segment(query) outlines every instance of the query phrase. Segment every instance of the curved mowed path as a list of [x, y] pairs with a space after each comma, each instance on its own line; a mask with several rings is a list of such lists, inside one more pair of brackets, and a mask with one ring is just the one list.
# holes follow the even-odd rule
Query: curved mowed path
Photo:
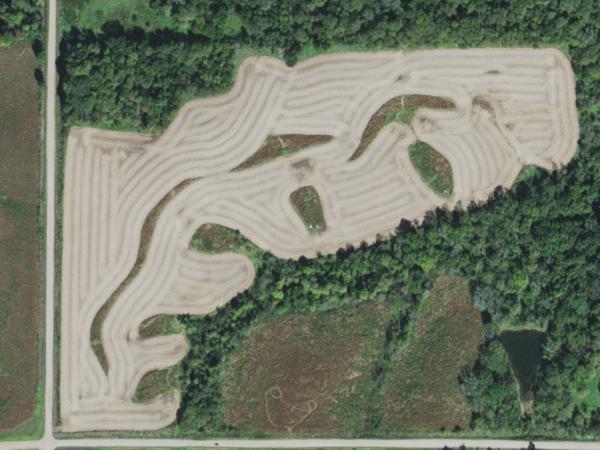
[[[250, 286], [255, 275], [251, 261], [239, 254], [204, 255], [188, 250], [189, 239], [202, 224], [213, 223], [237, 229], [257, 245], [281, 258], [311, 257], [392, 233], [401, 219], [418, 220], [435, 207], [486, 199], [497, 186], [509, 187], [526, 164], [550, 169], [566, 164], [574, 155], [579, 134], [573, 71], [563, 54], [553, 49], [449, 49], [406, 52], [350, 53], [318, 56], [291, 68], [269, 57], [248, 58], [240, 67], [234, 88], [224, 95], [187, 103], [161, 138], [87, 128], [73, 128], [68, 137], [65, 177], [62, 291], [60, 412], [63, 431], [160, 429], [173, 421], [180, 401], [176, 392], [145, 404], [132, 401], [139, 380], [146, 372], [171, 366], [183, 357], [188, 349], [185, 337], [177, 335], [138, 340], [138, 327], [145, 319], [158, 314], [207, 314]], [[358, 159], [349, 162], [373, 113], [393, 97], [416, 94], [447, 98], [455, 104], [454, 110], [419, 109], [410, 124], [392, 123], [383, 128]], [[407, 148], [416, 141], [424, 141], [442, 154], [452, 166], [454, 186], [450, 199], [440, 198], [425, 185], [410, 163]], [[332, 135], [331, 141], [242, 171], [232, 171], [255, 153], [270, 135]], [[290, 194], [302, 186], [312, 186], [319, 194], [327, 227], [321, 234], [310, 233], [290, 203]], [[90, 331], [95, 315], [118, 288], [121, 292], [104, 321], [101, 340], [109, 365], [105, 374], [90, 344]], [[140, 242], [143, 224], [154, 207], [184, 180], [194, 180], [167, 202], [156, 222], [149, 242]], [[145, 248], [145, 259], [137, 274], [130, 278], [141, 244]]]

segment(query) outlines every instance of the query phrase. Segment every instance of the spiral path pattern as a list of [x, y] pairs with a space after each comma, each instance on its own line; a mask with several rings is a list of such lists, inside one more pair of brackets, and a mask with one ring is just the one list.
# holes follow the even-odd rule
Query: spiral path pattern
[[[311, 257], [392, 233], [401, 219], [420, 220], [432, 208], [486, 199], [497, 186], [510, 186], [526, 164], [551, 169], [565, 164], [574, 156], [579, 133], [573, 72], [564, 54], [552, 49], [449, 49], [422, 51], [332, 54], [316, 57], [290, 68], [270, 57], [247, 58], [241, 66], [233, 89], [224, 95], [186, 103], [167, 131], [159, 138], [87, 128], [72, 128], [68, 138], [65, 173], [62, 285], [60, 416], [63, 431], [108, 430], [153, 430], [169, 425], [175, 418], [180, 396], [176, 391], [144, 404], [132, 401], [139, 380], [147, 372], [172, 366], [184, 356], [189, 346], [182, 334], [138, 340], [138, 327], [145, 319], [158, 314], [208, 314], [251, 285], [255, 271], [249, 259], [239, 254], [202, 255], [187, 249], [194, 230], [209, 222], [237, 229], [259, 246], [282, 258]], [[419, 109], [410, 124], [392, 123], [383, 128], [358, 160], [349, 161], [371, 116], [392, 97], [414, 94], [442, 97], [453, 101], [455, 110]], [[423, 183], [410, 162], [407, 147], [418, 140], [428, 143], [450, 161], [455, 185], [450, 200], [437, 196]], [[333, 140], [243, 171], [231, 171], [253, 155], [268, 136], [290, 134], [331, 135]], [[320, 234], [309, 233], [290, 203], [290, 193], [303, 186], [314, 186], [320, 197], [327, 228]], [[136, 263], [145, 219], [160, 200], [185, 180], [194, 180], [168, 202], [157, 219], [138, 275], [122, 286]], [[109, 365], [105, 374], [90, 345], [90, 329], [96, 313], [118, 288], [123, 289], [103, 322], [102, 343]]]

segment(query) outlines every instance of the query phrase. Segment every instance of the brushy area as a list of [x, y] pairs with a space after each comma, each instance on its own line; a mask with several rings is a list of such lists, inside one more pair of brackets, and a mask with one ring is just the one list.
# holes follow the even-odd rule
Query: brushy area
[[470, 372], [478, 356], [479, 348], [483, 341], [484, 332], [479, 311], [472, 306], [467, 280], [440, 275], [436, 280], [431, 292], [421, 304], [406, 346], [399, 353], [391, 366], [384, 395], [383, 427], [387, 430], [439, 431], [466, 428], [470, 424], [471, 412], [465, 395], [459, 384], [459, 376], [464, 372]]
[[437, 194], [446, 198], [452, 194], [453, 186], [453, 178], [452, 169], [447, 159], [432, 147], [424, 142], [419, 141], [409, 146], [409, 157], [411, 162], [418, 173], [425, 183]]
[[326, 230], [326, 224], [320, 198], [315, 188], [311, 186], [304, 186], [291, 193], [290, 197], [290, 201], [294, 209], [303, 221], [309, 232], [314, 233], [319, 233]]
[[0, 155], [1, 159], [0, 170], [0, 429], [13, 428], [34, 417], [38, 401], [36, 394], [39, 378], [39, 355], [42, 324], [41, 314], [42, 296], [40, 289], [41, 269], [38, 258], [41, 244], [41, 234], [38, 228], [38, 207], [40, 131], [38, 92], [34, 74], [36, 62], [33, 52], [26, 45], [16, 44], [8, 48], [0, 48]]
[[[431, 283], [427, 275], [432, 269], [465, 277], [471, 282], [474, 303], [489, 317], [484, 345], [472, 374], [462, 380], [470, 406], [479, 410], [461, 434], [569, 438], [600, 437], [600, 409], [588, 385], [595, 378], [600, 347], [600, 260], [600, 107], [600, 12], [595, 1], [567, 2], [558, 0], [484, 1], [413, 2], [317, 0], [269, 3], [245, 0], [196, 2], [189, 0], [139, 0], [134, 11], [150, 8], [170, 18], [171, 28], [157, 30], [150, 21], [142, 21], [130, 9], [127, 15], [111, 13], [82, 28], [69, 27], [63, 36], [59, 63], [64, 126], [87, 123], [121, 129], [160, 131], [169, 122], [183, 101], [198, 95], [221, 92], [232, 85], [239, 47], [248, 46], [283, 58], [291, 65], [303, 57], [330, 50], [368, 50], [405, 47], [551, 46], [561, 48], [570, 57], [577, 79], [577, 104], [581, 129], [578, 156], [564, 169], [551, 173], [539, 171], [519, 182], [508, 192], [497, 192], [487, 203], [455, 212], [435, 211], [419, 228], [402, 222], [398, 235], [389, 240], [313, 260], [283, 261], [266, 254], [257, 257], [257, 277], [253, 286], [212, 315], [199, 318], [181, 317], [193, 347], [183, 363], [183, 401], [179, 416], [189, 435], [204, 436], [224, 433], [220, 420], [222, 364], [235, 348], [244, 330], [266, 317], [292, 310], [308, 312], [369, 300], [403, 298], [409, 311]], [[524, 418], [514, 400], [514, 384], [493, 323], [514, 327], [534, 325], [549, 335], [534, 391], [534, 416]], [[390, 331], [389, 342], [400, 342], [407, 328], [408, 314]]]
[[264, 321], [250, 330], [227, 364], [223, 387], [224, 404], [223, 409], [225, 422], [243, 436], [285, 436], [352, 434], [365, 428], [374, 389], [373, 370], [383, 352], [386, 326], [391, 316], [391, 306], [381, 302], [353, 308], [308, 314], [289, 314], [276, 319]]

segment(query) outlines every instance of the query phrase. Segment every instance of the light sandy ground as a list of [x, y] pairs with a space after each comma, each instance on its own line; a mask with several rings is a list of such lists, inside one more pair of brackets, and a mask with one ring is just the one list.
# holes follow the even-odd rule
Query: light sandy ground
[[[161, 138], [83, 128], [71, 130], [68, 141], [65, 178], [62, 289], [60, 415], [63, 431], [104, 430], [152, 430], [172, 423], [180, 400], [177, 392], [143, 405], [131, 401], [139, 380], [147, 371], [168, 367], [183, 357], [188, 347], [183, 335], [138, 340], [137, 329], [142, 320], [157, 314], [207, 314], [250, 286], [255, 274], [250, 260], [237, 254], [203, 255], [187, 250], [193, 232], [203, 223], [217, 223], [239, 230], [259, 246], [282, 258], [310, 257], [391, 233], [402, 219], [419, 220], [431, 208], [484, 199], [498, 186], [510, 186], [524, 165], [532, 164], [549, 169], [567, 163], [575, 153], [578, 134], [574, 79], [570, 64], [559, 51], [509, 48], [337, 54], [315, 57], [291, 69], [271, 57], [249, 58], [241, 65], [235, 86], [228, 94], [188, 103]], [[359, 160], [348, 162], [370, 118], [384, 102], [396, 96], [414, 94], [432, 95], [452, 99], [457, 110], [420, 110], [410, 126], [395, 123], [384, 128]], [[139, 248], [142, 224], [154, 206], [180, 182], [198, 177], [169, 202], [158, 219], [143, 268], [122, 293], [105, 320], [101, 338], [110, 366], [106, 376], [90, 346], [90, 329], [95, 315], [133, 268]], [[407, 147], [418, 139], [430, 144], [448, 158], [454, 174], [454, 194], [448, 201], [437, 196], [424, 185], [408, 160]], [[332, 141], [242, 172], [230, 172], [258, 149], [268, 135], [305, 134], [333, 135]], [[293, 190], [310, 184], [319, 192], [328, 229], [319, 235], [309, 233], [288, 200]]]

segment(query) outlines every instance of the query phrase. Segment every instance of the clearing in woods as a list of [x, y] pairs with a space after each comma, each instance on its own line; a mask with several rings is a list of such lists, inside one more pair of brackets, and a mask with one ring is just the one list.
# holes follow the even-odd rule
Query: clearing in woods
[[[161, 137], [84, 128], [71, 128], [67, 145], [65, 167], [62, 297], [60, 416], [62, 431], [115, 430], [157, 430], [174, 422], [180, 399], [177, 391], [142, 404], [135, 401], [137, 383], [146, 373], [174, 366], [187, 352], [189, 344], [180, 333], [139, 339], [138, 329], [146, 319], [163, 314], [209, 314], [252, 285], [256, 271], [250, 254], [202, 253], [190, 249], [190, 241], [199, 242], [197, 230], [207, 223], [238, 231], [260, 249], [280, 258], [310, 258], [391, 235], [401, 220], [420, 220], [432, 209], [485, 200], [499, 186], [510, 187], [525, 165], [551, 169], [566, 164], [575, 153], [578, 131], [573, 71], [563, 53], [550, 49], [487, 49], [384, 52], [322, 55], [290, 67], [270, 57], [251, 57], [240, 65], [234, 87], [226, 94], [187, 103]], [[410, 160], [408, 147], [416, 142], [426, 142], [446, 159], [452, 174], [451, 193], [446, 198], [429, 189]], [[210, 252], [238, 245], [232, 234], [203, 228]], [[301, 188], [313, 189], [304, 196]]]
[[431, 292], [422, 303], [409, 341], [392, 367], [387, 391], [385, 395], [383, 419], [383, 427], [391, 432], [404, 431], [430, 431], [451, 430], [457, 427], [465, 427], [470, 423], [471, 412], [459, 384], [460, 371], [471, 369], [476, 360], [484, 335], [480, 312], [472, 306], [467, 280], [448, 276], [440, 276], [436, 281]]
[[36, 433], [32, 421], [37, 405], [36, 390], [39, 382], [41, 317], [40, 268], [38, 257], [40, 245], [40, 232], [38, 228], [38, 205], [40, 134], [40, 109], [37, 86], [34, 76], [36, 61], [30, 46], [20, 44], [7, 48], [0, 48], [0, 260], [0, 429], [22, 434]]
[[223, 384], [224, 410], [225, 422], [246, 435], [288, 436], [292, 433], [296, 435], [347, 435], [362, 429], [367, 419], [374, 384], [373, 373], [375, 364], [383, 353], [386, 326], [392, 309], [382, 301], [349, 309], [309, 314], [295, 314], [263, 322], [253, 328], [230, 359]]

